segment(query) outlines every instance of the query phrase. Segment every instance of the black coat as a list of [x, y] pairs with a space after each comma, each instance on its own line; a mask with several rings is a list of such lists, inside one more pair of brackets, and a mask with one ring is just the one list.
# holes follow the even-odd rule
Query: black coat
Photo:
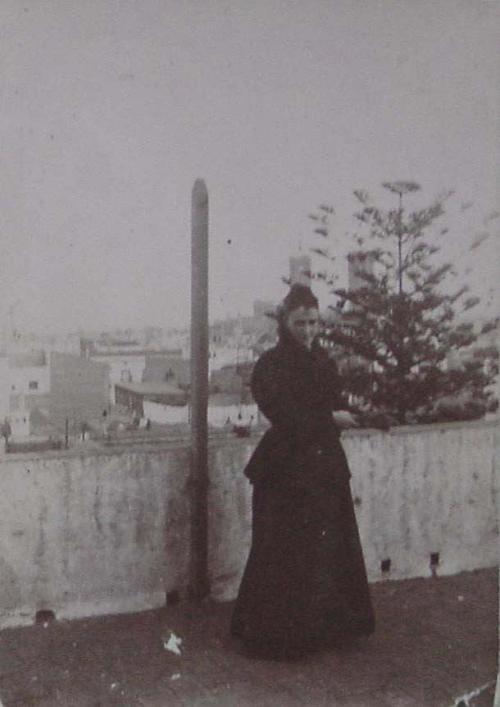
[[345, 408], [335, 365], [319, 347], [310, 352], [284, 332], [277, 347], [265, 353], [256, 364], [252, 379], [252, 393], [260, 409], [271, 423], [244, 471], [253, 485], [253, 516], [252, 545], [233, 614], [231, 632], [249, 643], [267, 645], [278, 650], [338, 641], [347, 635], [370, 634], [374, 627], [374, 618], [349, 483], [350, 473], [331, 410]]

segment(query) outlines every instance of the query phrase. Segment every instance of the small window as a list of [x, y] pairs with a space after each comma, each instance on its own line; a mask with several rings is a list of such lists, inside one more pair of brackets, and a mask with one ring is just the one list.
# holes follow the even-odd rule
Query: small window
[[38, 390], [38, 381], [30, 381], [29, 384], [29, 389], [32, 390]]

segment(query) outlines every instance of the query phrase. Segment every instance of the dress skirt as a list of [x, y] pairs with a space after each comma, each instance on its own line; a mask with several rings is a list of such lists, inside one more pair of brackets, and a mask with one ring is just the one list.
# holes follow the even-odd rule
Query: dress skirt
[[349, 482], [350, 475], [342, 448], [339, 443], [333, 450], [307, 449], [290, 460], [286, 469], [263, 476], [254, 482], [252, 544], [232, 618], [231, 632], [250, 646], [278, 652], [301, 651], [340, 643], [346, 639], [372, 633], [374, 629], [374, 617]]

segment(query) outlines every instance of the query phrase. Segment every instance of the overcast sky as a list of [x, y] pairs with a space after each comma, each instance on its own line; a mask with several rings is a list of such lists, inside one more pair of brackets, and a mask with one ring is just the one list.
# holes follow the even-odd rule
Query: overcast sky
[[449, 252], [463, 258], [475, 233], [495, 231], [483, 248], [470, 254], [474, 281], [486, 291], [499, 273], [491, 244], [498, 241], [499, 220], [483, 221], [498, 208], [500, 2], [493, 0], [232, 0], [176, 0], [0, 0], [0, 46], [1, 68], [0, 236], [3, 244], [0, 265], [1, 317], [14, 305], [18, 327], [54, 330], [180, 324], [189, 321], [190, 190], [197, 176], [206, 179], [210, 200], [210, 317], [249, 312], [254, 298], [277, 299], [285, 293], [280, 277], [287, 273], [289, 255], [312, 244], [307, 214], [325, 200], [336, 207], [335, 229], [340, 253], [354, 206], [352, 189], [364, 188], [386, 201], [379, 184], [390, 179], [414, 179], [424, 188], [413, 204], [429, 202], [441, 190], [456, 189], [450, 208], [452, 231]]

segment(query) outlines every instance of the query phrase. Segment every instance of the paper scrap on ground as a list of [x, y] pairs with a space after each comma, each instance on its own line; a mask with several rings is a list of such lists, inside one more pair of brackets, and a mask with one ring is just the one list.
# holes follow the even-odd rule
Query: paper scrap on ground
[[165, 649], [177, 655], [181, 655], [180, 645], [182, 644], [182, 639], [172, 632], [171, 631], [168, 640], [163, 638], [163, 644]]
[[175, 681], [181, 678], [181, 674], [179, 673], [174, 673], [176, 674], [172, 674], [170, 678], [171, 681]]

